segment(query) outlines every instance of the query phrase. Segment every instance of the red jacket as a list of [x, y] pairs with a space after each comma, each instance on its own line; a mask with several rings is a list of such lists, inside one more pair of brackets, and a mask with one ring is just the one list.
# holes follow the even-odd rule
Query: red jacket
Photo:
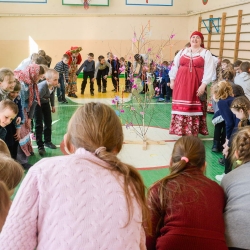
[[[72, 50], [77, 50], [79, 52], [82, 50], [81, 47], [70, 47], [72, 48], [65, 53], [68, 55], [69, 55], [69, 60], [68, 65], [70, 66], [72, 62]], [[77, 61], [76, 64], [80, 64], [82, 62], [82, 58], [80, 52], [77, 57]]]
[[[184, 184], [173, 199], [172, 215], [170, 211], [161, 211], [159, 205], [160, 203], [158, 193], [159, 184], [158, 183], [153, 186], [150, 191], [154, 199], [149, 199], [149, 206], [151, 210], [151, 218], [153, 233], [150, 237], [148, 234], [146, 242], [148, 250], [204, 250], [227, 250], [224, 234], [225, 230], [223, 215], [223, 211], [225, 206], [225, 202], [224, 193], [221, 187], [215, 182], [205, 177], [199, 169], [195, 168], [189, 170], [193, 178], [183, 175], [177, 177], [167, 183], [166, 191], [176, 189], [176, 182]], [[156, 231], [157, 225], [161, 217], [164, 217], [164, 221], [158, 234]]]

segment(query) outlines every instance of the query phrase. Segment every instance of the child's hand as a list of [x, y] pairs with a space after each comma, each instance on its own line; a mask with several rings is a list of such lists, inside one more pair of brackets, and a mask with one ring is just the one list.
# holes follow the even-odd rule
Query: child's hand
[[51, 110], [52, 113], [55, 113], [55, 107], [52, 107]]
[[16, 130], [16, 134], [14, 136], [15, 140], [18, 141], [20, 140], [20, 128], [17, 128]]
[[167, 86], [170, 86], [170, 83], [167, 83]]
[[227, 145], [223, 150], [223, 152], [222, 152], [226, 159], [228, 157], [229, 147]]
[[95, 80], [95, 78], [92, 78], [91, 81], [94, 82]]
[[16, 123], [18, 126], [21, 122], [21, 117], [17, 117], [16, 122]]
[[106, 75], [102, 78], [107, 79], [107, 75]]
[[68, 83], [66, 81], [65, 83], [65, 87], [68, 87]]

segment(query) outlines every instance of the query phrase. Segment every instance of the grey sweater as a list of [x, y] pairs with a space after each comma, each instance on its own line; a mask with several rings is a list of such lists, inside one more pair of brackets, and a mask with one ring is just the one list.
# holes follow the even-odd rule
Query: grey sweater
[[111, 75], [112, 73], [112, 68], [111, 64], [107, 61], [106, 60], [104, 64], [100, 64], [99, 60], [96, 64], [95, 72], [94, 77], [95, 79], [97, 76], [98, 69], [99, 70], [103, 70], [108, 67], [109, 67], [109, 71], [108, 74]]
[[50, 91], [46, 80], [44, 81], [43, 81], [38, 84], [38, 88], [41, 104], [46, 103], [48, 103], [50, 101], [51, 106], [53, 107], [54, 105], [54, 96], [55, 88], [50, 94]]
[[250, 249], [250, 162], [242, 165], [237, 168], [224, 176], [222, 180], [221, 185], [224, 190], [226, 197], [227, 201], [225, 209], [224, 215], [226, 230], [226, 239], [228, 247], [234, 247], [246, 249]]

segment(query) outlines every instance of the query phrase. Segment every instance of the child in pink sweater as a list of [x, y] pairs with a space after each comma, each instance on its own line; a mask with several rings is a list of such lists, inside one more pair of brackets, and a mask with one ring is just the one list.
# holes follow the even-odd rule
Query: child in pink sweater
[[30, 250], [39, 249], [53, 250], [86, 249], [90, 250], [105, 249], [113, 250], [128, 249], [134, 250], [145, 249], [145, 234], [142, 226], [147, 208], [144, 194], [145, 190], [143, 182], [139, 174], [135, 168], [120, 161], [116, 155], [122, 149], [123, 139], [122, 127], [119, 119], [111, 108], [101, 103], [88, 103], [78, 109], [72, 117], [68, 126], [68, 131], [64, 138], [65, 149], [70, 155], [42, 159], [30, 169], [21, 186], [15, 198], [0, 237], [1, 250]]

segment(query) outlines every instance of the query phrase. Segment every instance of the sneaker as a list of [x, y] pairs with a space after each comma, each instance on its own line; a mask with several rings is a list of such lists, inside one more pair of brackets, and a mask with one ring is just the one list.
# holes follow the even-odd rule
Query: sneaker
[[33, 165], [28, 163], [23, 163], [25, 164], [21, 164], [22, 166], [25, 170], [29, 170]]
[[30, 134], [30, 138], [32, 141], [36, 141], [36, 137], [34, 133], [32, 133]]
[[90, 91], [91, 96], [94, 96], [94, 92], [92, 91]]
[[74, 93], [70, 95], [72, 96], [70, 97], [78, 98], [78, 96]]
[[56, 149], [57, 148], [56, 145], [55, 145], [51, 142], [47, 142], [49, 143], [44, 143], [45, 147], [51, 148], [52, 149]]
[[145, 91], [142, 91], [138, 94], [145, 94]]
[[33, 151], [31, 153], [30, 151], [30, 156], [34, 156], [35, 155]]
[[46, 153], [46, 152], [44, 148], [38, 148], [38, 154], [39, 152], [40, 156], [44, 156]]
[[164, 102], [166, 100], [164, 98], [160, 98], [159, 97], [158, 102]]
[[218, 161], [220, 165], [224, 166], [225, 165], [225, 161], [224, 158], [220, 158]]
[[170, 99], [166, 99], [165, 101], [166, 103], [170, 103], [172, 101]]
[[58, 102], [63, 102], [62, 97], [63, 96], [58, 96]]
[[67, 104], [69, 102], [66, 100], [67, 99], [63, 100], [62, 104]]
[[225, 175], [225, 173], [221, 174], [223, 175], [216, 175], [215, 178], [217, 181], [221, 182], [223, 178]]

